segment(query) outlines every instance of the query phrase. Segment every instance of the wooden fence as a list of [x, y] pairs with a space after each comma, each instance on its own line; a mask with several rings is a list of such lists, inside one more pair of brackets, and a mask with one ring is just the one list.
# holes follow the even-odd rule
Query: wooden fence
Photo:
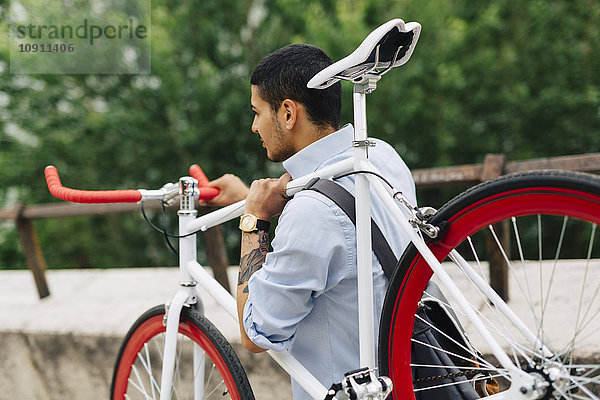
[[[473, 185], [509, 173], [545, 169], [559, 169], [600, 174], [600, 153], [581, 155], [544, 158], [522, 161], [507, 161], [505, 155], [495, 154], [487, 154], [483, 163], [468, 165], [412, 170], [413, 175], [417, 188], [431, 188], [455, 185]], [[45, 277], [46, 264], [33, 222], [38, 219], [111, 214], [139, 211], [139, 204], [82, 204], [52, 203], [50, 204], [26, 206], [19, 204], [12, 209], [0, 210], [0, 220], [11, 220], [15, 222], [28, 266], [32, 273], [41, 299], [51, 294]], [[202, 235], [206, 244], [208, 263], [213, 269], [216, 279], [229, 291], [226, 270], [229, 264], [220, 227], [210, 229]], [[507, 300], [508, 294], [507, 267], [501, 257], [495, 257], [490, 263], [490, 278], [492, 287]], [[148, 202], [144, 205], [149, 209], [160, 209], [159, 202]]]
[[[0, 219], [11, 220], [15, 222], [19, 235], [22, 248], [25, 255], [27, 264], [33, 275], [40, 299], [49, 296], [50, 292], [45, 276], [46, 262], [32, 221], [39, 219], [102, 215], [121, 213], [140, 212], [140, 204], [74, 204], [64, 202], [30, 206], [18, 204], [12, 209], [0, 210]], [[215, 277], [228, 291], [227, 268], [229, 264], [225, 249], [225, 245], [220, 225], [208, 230], [201, 235], [205, 241], [208, 263], [213, 269]], [[143, 203], [146, 210], [157, 210], [162, 208], [159, 201], [147, 201]], [[209, 208], [200, 208], [200, 212], [209, 211]]]

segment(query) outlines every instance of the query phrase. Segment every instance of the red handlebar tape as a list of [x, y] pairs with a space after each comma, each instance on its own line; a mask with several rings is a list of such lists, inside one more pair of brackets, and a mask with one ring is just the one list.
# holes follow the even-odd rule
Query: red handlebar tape
[[212, 199], [220, 193], [220, 189], [212, 187], [208, 187], [209, 180], [206, 176], [202, 170], [197, 164], [193, 164], [189, 169], [190, 175], [198, 181], [199, 199], [206, 200]]
[[203, 171], [197, 164], [194, 164], [190, 166], [189, 171], [190, 175], [198, 181], [198, 186], [200, 187], [204, 187], [208, 185], [209, 181], [209, 180], [206, 176]]
[[47, 166], [45, 169], [45, 176], [50, 193], [55, 197], [59, 199], [71, 202], [82, 203], [134, 203], [139, 201], [143, 198], [139, 190], [120, 190], [98, 191], [77, 190], [63, 187], [60, 180], [57, 170], [54, 166]]

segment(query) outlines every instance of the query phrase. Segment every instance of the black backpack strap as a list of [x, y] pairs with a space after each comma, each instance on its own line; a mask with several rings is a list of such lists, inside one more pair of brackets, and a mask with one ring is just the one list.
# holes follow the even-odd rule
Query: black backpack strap
[[[345, 212], [355, 226], [356, 222], [355, 200], [354, 196], [338, 184], [330, 180], [315, 178], [306, 185], [302, 190], [313, 190], [320, 193], [329, 198]], [[389, 244], [381, 231], [372, 218], [371, 220], [371, 229], [373, 250], [378, 259], [387, 278], [391, 280], [392, 275], [398, 260], [396, 258]]]

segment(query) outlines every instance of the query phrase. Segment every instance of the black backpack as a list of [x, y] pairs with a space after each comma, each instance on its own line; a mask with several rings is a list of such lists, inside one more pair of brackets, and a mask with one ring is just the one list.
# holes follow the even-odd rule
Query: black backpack
[[[474, 361], [465, 361], [473, 356], [464, 348], [476, 352], [466, 336], [463, 329], [440, 289], [435, 283], [430, 282], [420, 303], [414, 325], [411, 363], [416, 364], [439, 365], [439, 367], [423, 369], [413, 369], [413, 383], [416, 389], [436, 385], [436, 389], [417, 391], [415, 395], [417, 400], [472, 400], [480, 398], [477, 392], [486, 389], [485, 385], [481, 385], [477, 389], [467, 381], [468, 377], [457, 368], [452, 367], [468, 364], [472, 366]], [[330, 180], [314, 178], [302, 190], [314, 190], [329, 198], [343, 210], [354, 224], [356, 224], [355, 197], [338, 184]], [[371, 219], [372, 244], [373, 250], [379, 261], [388, 280], [390, 279], [398, 262], [386, 239], [375, 222]], [[466, 382], [463, 384], [454, 384], [457, 382]]]

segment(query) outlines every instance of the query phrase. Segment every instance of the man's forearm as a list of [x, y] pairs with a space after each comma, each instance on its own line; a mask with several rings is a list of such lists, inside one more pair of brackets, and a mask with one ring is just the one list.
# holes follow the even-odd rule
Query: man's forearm
[[248, 338], [243, 325], [243, 312], [248, 296], [248, 282], [251, 276], [263, 266], [268, 250], [268, 232], [261, 230], [249, 233], [242, 232], [241, 248], [240, 267], [238, 276], [237, 297], [237, 304], [240, 332], [243, 345], [252, 352], [261, 352], [266, 350], [257, 346]]

